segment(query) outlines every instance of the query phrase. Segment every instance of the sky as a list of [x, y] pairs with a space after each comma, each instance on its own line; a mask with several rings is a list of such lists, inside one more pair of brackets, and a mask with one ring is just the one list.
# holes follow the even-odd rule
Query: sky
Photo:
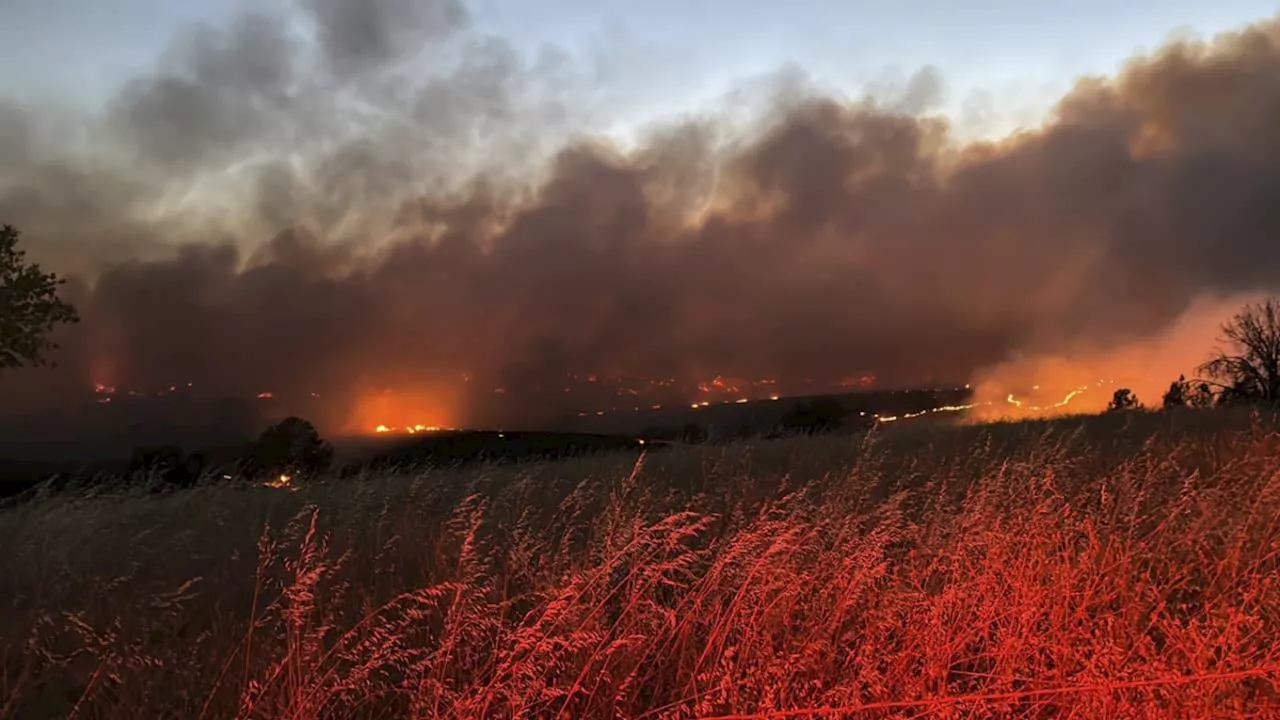
[[1009, 2], [765, 3], [481, 0], [261, 0], [243, 3], [58, 0], [0, 0], [0, 221], [18, 226], [30, 257], [62, 275], [84, 322], [57, 330], [59, 368], [4, 373], [0, 391], [9, 406], [74, 402], [97, 385], [143, 389], [193, 386], [215, 397], [323, 397], [323, 423], [340, 428], [544, 418], [593, 409], [563, 387], [567, 375], [673, 379], [690, 388], [716, 377], [828, 383], [874, 375], [881, 387], [964, 381], [997, 398], [1035, 386], [1063, 395], [1083, 382], [1116, 377], [1147, 397], [1203, 359], [1225, 314], [1248, 298], [1280, 290], [1280, 84], [1280, 21], [1272, 4], [1242, 2]]
[[[972, 133], [991, 136], [1037, 121], [1080, 75], [1112, 73], [1133, 53], [1151, 50], [1175, 34], [1205, 37], [1275, 14], [1280, 4], [1258, 0], [1093, 0], [1025, 2], [1021, 0], [902, 0], [880, 2], [823, 0], [745, 3], [735, 0], [482, 0], [471, 5], [475, 29], [502, 37], [530, 58], [550, 45], [574, 57], [595, 59], [627, 106], [621, 125], [676, 114], [720, 95], [742, 78], [768, 73], [788, 63], [802, 68], [822, 84], [849, 92], [932, 65], [940, 70], [947, 88], [941, 109], [958, 120], [973, 120]], [[241, 7], [280, 5], [284, 0], [235, 3], [224, 0], [114, 0], [4, 0], [0, 5], [0, 87], [16, 97], [93, 106], [104, 101], [126, 78], [150, 68], [173, 38], [194, 22], [222, 23]], [[974, 110], [986, 110], [985, 122], [975, 122]]]

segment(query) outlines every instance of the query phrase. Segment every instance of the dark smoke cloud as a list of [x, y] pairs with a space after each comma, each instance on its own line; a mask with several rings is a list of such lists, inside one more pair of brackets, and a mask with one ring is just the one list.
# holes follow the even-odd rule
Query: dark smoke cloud
[[294, 61], [298, 49], [282, 18], [254, 13], [240, 16], [229, 29], [196, 26], [182, 44], [171, 49], [162, 65], [172, 69], [158, 76], [137, 78], [126, 84], [109, 109], [109, 126], [135, 157], [165, 175], [184, 174], [209, 166], [225, 165], [256, 149], [256, 144], [281, 140], [275, 136], [290, 130], [276, 121], [303, 100], [292, 93]]
[[[727, 110], [654, 128], [635, 149], [573, 131], [601, 120], [587, 77], [554, 51], [529, 65], [501, 41], [475, 36], [455, 2], [307, 2], [313, 41], [280, 18], [249, 16], [225, 29], [200, 29], [175, 47], [162, 72], [129, 82], [88, 135], [111, 140], [100, 157], [63, 153], [39, 140], [37, 111], [0, 104], [0, 142], [13, 163], [2, 174], [0, 213], [27, 233], [40, 259], [83, 276], [74, 293], [86, 322], [67, 332], [62, 373], [13, 372], [4, 385], [47, 399], [57, 387], [104, 380], [123, 386], [191, 382], [213, 394], [322, 394], [335, 424], [377, 387], [395, 386], [440, 399], [457, 423], [480, 417], [537, 418], [562, 410], [564, 373], [836, 379], [871, 372], [888, 384], [915, 384], [927, 377], [962, 381], [1018, 355], [1103, 347], [1159, 333], [1201, 296], [1271, 289], [1280, 277], [1280, 46], [1280, 24], [1266, 22], [1209, 44], [1183, 41], [1131, 62], [1117, 78], [1081, 80], [1044, 126], [992, 143], [958, 145], [943, 118], [925, 116], [946, 93], [937, 70], [927, 69], [861, 101], [822, 95], [785, 72], [750, 120]], [[449, 70], [414, 83], [400, 69], [422, 55], [456, 60]]]
[[338, 75], [343, 76], [384, 66], [420, 48], [422, 43], [433, 41], [462, 27], [468, 18], [467, 9], [457, 0], [370, 0], [358, 3], [347, 0], [307, 0], [306, 4], [315, 18], [321, 47], [326, 61]]

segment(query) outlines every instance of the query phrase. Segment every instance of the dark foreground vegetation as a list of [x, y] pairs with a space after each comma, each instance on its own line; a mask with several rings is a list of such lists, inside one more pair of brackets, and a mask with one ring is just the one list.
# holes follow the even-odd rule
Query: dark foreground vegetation
[[129, 488], [160, 492], [188, 489], [199, 484], [276, 483], [300, 484], [324, 476], [351, 477], [391, 469], [459, 468], [465, 466], [548, 461], [621, 452], [657, 451], [672, 445], [667, 441], [577, 433], [470, 431], [429, 433], [405, 438], [379, 438], [347, 462], [335, 463], [333, 449], [307, 422], [293, 417], [271, 428], [258, 443], [240, 448], [224, 448], [216, 452], [186, 451], [176, 446], [138, 447], [128, 462], [109, 462], [52, 473], [37, 467], [25, 471], [21, 464], [14, 465], [7, 476], [0, 466], [0, 498], [11, 504], [53, 492], [113, 492]]
[[960, 428], [898, 426], [862, 436], [803, 437], [764, 443], [693, 447], [545, 463], [376, 473], [285, 488], [220, 484], [160, 495], [131, 491], [86, 497], [63, 493], [1, 512], [0, 717], [347, 718], [632, 718], [797, 717], [786, 711], [833, 709], [854, 718], [1275, 717], [1280, 705], [1280, 438], [1274, 418], [1245, 411], [1187, 409], [1160, 413], [1129, 412], [1084, 419]]
[[[632, 451], [637, 452], [646, 448], [646, 441], [636, 438], [586, 434], [538, 432], [460, 431], [426, 434], [403, 441], [374, 454], [366, 460], [351, 463], [343, 469], [342, 474], [349, 477], [370, 471], [384, 471], [399, 468], [432, 467], [455, 467], [477, 463], [497, 464], [501, 463], [556, 460], [571, 457]], [[662, 443], [654, 442], [652, 448], [662, 447]]]
[[137, 446], [128, 461], [44, 464], [0, 459], [0, 498], [12, 503], [48, 491], [118, 490], [122, 487], [145, 488], [153, 493], [188, 488], [202, 482], [303, 482], [326, 473], [346, 477], [394, 468], [454, 468], [476, 464], [498, 464], [545, 461], [620, 452], [658, 451], [670, 446], [805, 434], [865, 430], [871, 426], [857, 412], [830, 398], [797, 400], [772, 426], [749, 427], [737, 435], [713, 437], [704, 426], [693, 424], [667, 429], [653, 429], [639, 437], [577, 432], [473, 431], [463, 430], [420, 433], [416, 435], [371, 438], [360, 441], [346, 459], [338, 460], [333, 446], [306, 420], [292, 416], [265, 429], [255, 443], [190, 452], [176, 445]]

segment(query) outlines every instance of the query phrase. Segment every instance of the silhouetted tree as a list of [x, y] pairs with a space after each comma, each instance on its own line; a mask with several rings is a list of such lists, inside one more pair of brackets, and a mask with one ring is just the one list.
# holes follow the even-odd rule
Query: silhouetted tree
[[811, 434], [832, 432], [843, 427], [847, 413], [839, 402], [826, 398], [821, 398], [798, 404], [785, 414], [779, 422], [779, 427], [783, 432]]
[[1227, 404], [1238, 402], [1280, 402], [1280, 300], [1269, 299], [1262, 303], [1247, 305], [1221, 328], [1221, 340], [1228, 348], [1215, 350], [1213, 357], [1199, 368], [1200, 372], [1221, 388], [1220, 401]]
[[1116, 412], [1136, 409], [1139, 405], [1138, 399], [1129, 388], [1122, 388], [1117, 390], [1113, 393], [1113, 397], [1108, 405], [1107, 412]]
[[709, 431], [695, 423], [687, 423], [681, 430], [679, 434], [679, 441], [684, 443], [695, 444], [705, 443], [709, 437]]
[[1212, 406], [1216, 403], [1217, 399], [1209, 384], [1202, 381], [1193, 386], [1187, 396], [1187, 404], [1192, 407], [1199, 408], [1207, 408]]
[[254, 447], [250, 466], [255, 474], [287, 475], [296, 479], [309, 478], [325, 471], [333, 460], [333, 447], [322, 439], [313, 425], [302, 418], [289, 417], [263, 431]]
[[1191, 390], [1189, 384], [1183, 374], [1178, 379], [1172, 383], [1162, 398], [1162, 405], [1165, 409], [1180, 407], [1186, 407]]
[[1258, 397], [1246, 387], [1239, 386], [1234, 384], [1228, 384], [1220, 387], [1216, 394], [1215, 405], [1223, 407], [1229, 407], [1254, 404], [1259, 401]]
[[198, 453], [186, 454], [177, 446], [135, 447], [127, 474], [130, 481], [154, 483], [161, 486], [176, 487], [192, 487], [198, 483], [205, 468], [205, 457]]
[[55, 325], [78, 322], [79, 318], [74, 308], [57, 296], [57, 288], [64, 282], [53, 273], [44, 273], [37, 264], [26, 262], [24, 252], [17, 247], [21, 234], [13, 227], [5, 224], [0, 230], [0, 369], [51, 364], [46, 354], [58, 346], [46, 337]]

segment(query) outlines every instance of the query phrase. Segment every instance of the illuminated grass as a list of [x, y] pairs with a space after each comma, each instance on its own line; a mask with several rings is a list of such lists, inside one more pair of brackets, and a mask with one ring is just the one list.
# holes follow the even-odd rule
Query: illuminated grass
[[210, 487], [164, 497], [51, 498], [1, 513], [0, 717], [344, 718], [1040, 717], [1272, 717], [1280, 707], [1280, 438], [1270, 424], [1214, 414], [1183, 421], [1136, 416], [968, 429], [902, 428], [867, 442], [830, 437], [653, 454], [638, 465], [626, 457], [420, 476], [383, 476], [286, 492], [257, 487]]

